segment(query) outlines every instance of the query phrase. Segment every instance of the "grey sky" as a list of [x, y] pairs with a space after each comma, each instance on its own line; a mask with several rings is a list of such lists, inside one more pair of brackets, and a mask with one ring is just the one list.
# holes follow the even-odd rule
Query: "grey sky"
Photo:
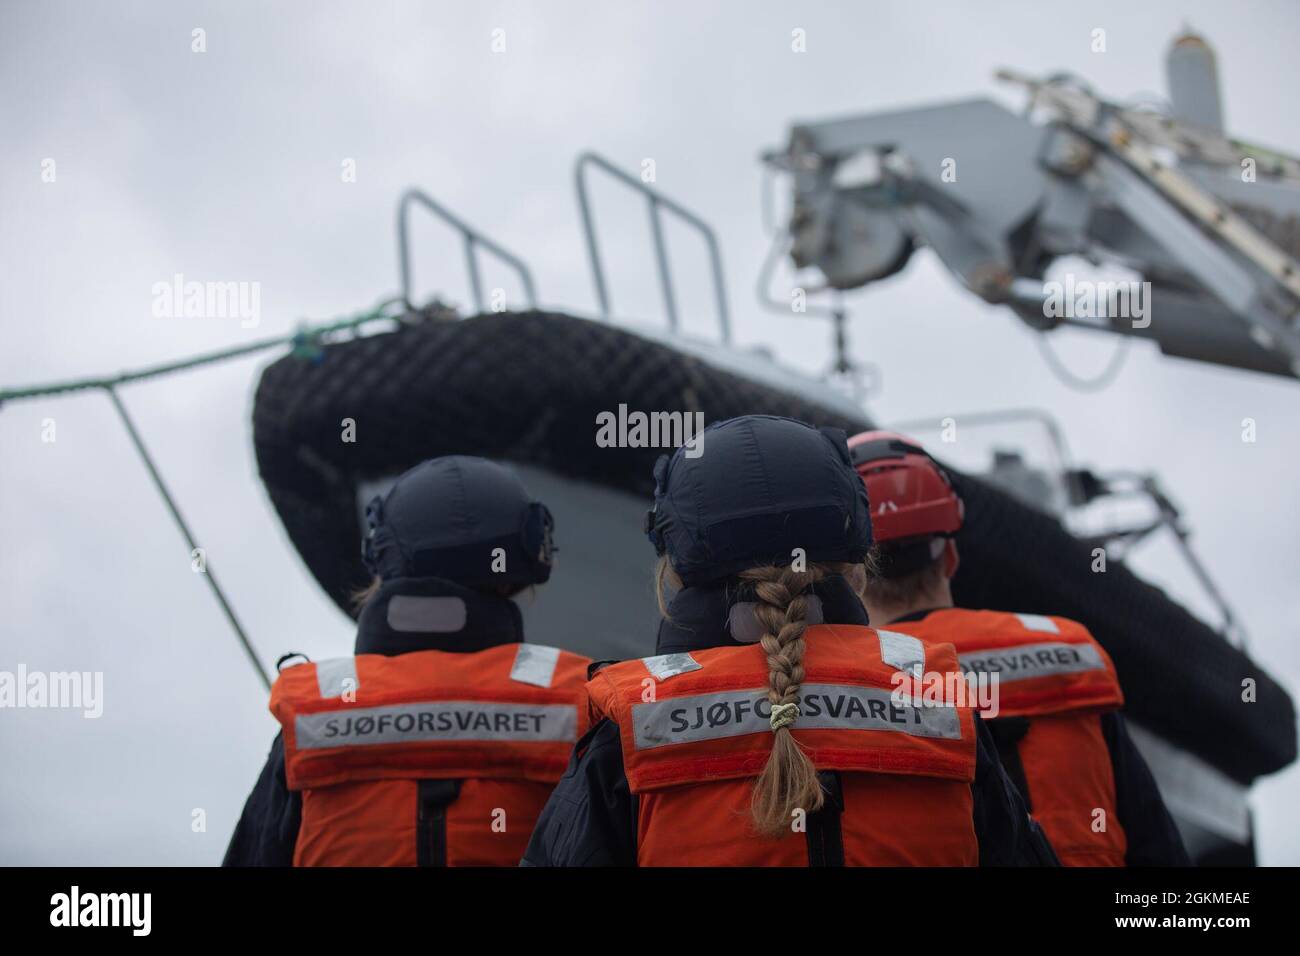
[[[397, 287], [392, 208], [402, 187], [420, 184], [532, 263], [545, 303], [589, 312], [594, 306], [569, 179], [575, 152], [593, 147], [627, 168], [653, 157], [660, 187], [705, 215], [721, 234], [738, 337], [811, 371], [828, 362], [829, 329], [760, 311], [752, 287], [767, 242], [759, 223], [759, 149], [782, 143], [789, 121], [983, 94], [1020, 102], [991, 79], [996, 66], [1080, 72], [1105, 94], [1162, 93], [1164, 48], [1186, 20], [1217, 47], [1229, 129], [1248, 139], [1300, 152], [1293, 99], [1300, 8], [1291, 3], [891, 4], [656, 3], [652, 4], [6, 3], [0, 6], [0, 384], [13, 385], [118, 369], [245, 341], [368, 306]], [[96, 721], [56, 709], [0, 711], [0, 863], [216, 863], [275, 730], [265, 700], [103, 396], [89, 394], [0, 408], [0, 669], [104, 671], [105, 715]], [[1008, 313], [974, 302], [924, 253], [903, 274], [852, 298], [854, 354], [884, 368], [883, 390], [869, 407], [882, 420], [1041, 404], [1061, 419], [1076, 457], [1100, 466], [1157, 469], [1192, 519], [1196, 542], [1251, 630], [1256, 657], [1293, 690], [1300, 689], [1295, 537], [1300, 528], [1300, 385], [1167, 359], [1138, 345], [1117, 384], [1099, 396], [1071, 393], [1049, 374], [1029, 333]], [[123, 393], [267, 664], [288, 648], [324, 657], [349, 651], [351, 628], [304, 571], [257, 482], [248, 426], [258, 359], [130, 388]], [[641, 206], [603, 187], [598, 191], [618, 313], [653, 323], [659, 314]], [[152, 286], [179, 273], [189, 279], [260, 282], [261, 326], [247, 330], [235, 319], [155, 319]], [[1263, 861], [1300, 863], [1300, 772], [1293, 768], [1257, 786], [1254, 796]], [[416, 231], [419, 286], [467, 302], [459, 247], [427, 223]], [[687, 327], [708, 335], [712, 314], [697, 246], [674, 231]], [[1054, 342], [1080, 373], [1100, 368], [1113, 344], [1076, 334]], [[1151, 580], [1190, 596], [1189, 583], [1157, 546], [1137, 562]], [[1258, 442], [1240, 442], [1241, 418], [1258, 420]], [[1093, 28], [1107, 29], [1107, 52], [1089, 52]], [[790, 52], [793, 28], [807, 30], [807, 54]], [[207, 53], [190, 52], [193, 28], [206, 29]], [[357, 182], [341, 182], [341, 163], [356, 159]], [[193, 809], [206, 810], [207, 832], [191, 831]], [[57, 442], [40, 441], [45, 418], [56, 420]], [[44, 159], [56, 160], [57, 181], [41, 182]], [[505, 30], [506, 52], [491, 52], [493, 29]]]

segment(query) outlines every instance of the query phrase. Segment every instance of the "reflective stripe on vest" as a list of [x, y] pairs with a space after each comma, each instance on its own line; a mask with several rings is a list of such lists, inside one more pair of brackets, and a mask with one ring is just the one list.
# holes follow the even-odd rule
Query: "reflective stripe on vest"
[[270, 709], [283, 728], [288, 786], [294, 791], [362, 780], [393, 779], [511, 778], [554, 783], [564, 771], [572, 745], [587, 725], [582, 690], [589, 660], [559, 649], [527, 644], [508, 644], [473, 653], [422, 651], [397, 656], [369, 655], [286, 667], [272, 689]]
[[[772, 747], [766, 657], [760, 645], [709, 649], [686, 654], [694, 668], [680, 660], [666, 679], [653, 676], [665, 672], [661, 659], [629, 661], [600, 670], [588, 685], [594, 719], [607, 715], [620, 726], [625, 769], [633, 793], [684, 784], [756, 776], [765, 764]], [[895, 694], [899, 643], [862, 626], [816, 625], [806, 630], [800, 712], [792, 732], [818, 769], [920, 775], [967, 781], [973, 779], [975, 750], [971, 710], [944, 704], [927, 706]], [[958, 670], [952, 647], [923, 647], [916, 641], [922, 660], [907, 659], [931, 672], [949, 673]]]
[[927, 643], [950, 643], [956, 647], [963, 672], [969, 675], [997, 675], [997, 717], [1030, 716], [1081, 711], [1115, 710], [1123, 706], [1123, 696], [1113, 662], [1084, 626], [1070, 619], [989, 611], [976, 611], [954, 608], [932, 612], [920, 621], [890, 623], [889, 628], [919, 638]]

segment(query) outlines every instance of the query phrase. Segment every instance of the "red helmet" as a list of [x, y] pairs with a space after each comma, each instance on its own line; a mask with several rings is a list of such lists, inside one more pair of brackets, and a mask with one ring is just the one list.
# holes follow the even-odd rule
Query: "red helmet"
[[867, 488], [874, 539], [881, 544], [929, 537], [953, 535], [961, 528], [964, 515], [964, 506], [946, 473], [922, 447], [911, 439], [896, 433], [884, 431], [870, 431], [853, 436], [848, 442], [852, 462]]

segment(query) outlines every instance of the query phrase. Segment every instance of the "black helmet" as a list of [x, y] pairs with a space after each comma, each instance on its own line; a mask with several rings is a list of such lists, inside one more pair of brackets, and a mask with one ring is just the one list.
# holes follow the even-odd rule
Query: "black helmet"
[[367, 531], [363, 543], [363, 559], [371, 572], [385, 580], [401, 577], [436, 577], [475, 589], [503, 584], [519, 588], [547, 581], [551, 572], [553, 519], [543, 503], [532, 501], [514, 470], [486, 459], [467, 456], [446, 456], [425, 461], [400, 476], [386, 495], [374, 497], [366, 508]]
[[750, 567], [790, 565], [795, 549], [801, 549], [808, 561], [860, 562], [873, 544], [865, 486], [852, 467], [844, 430], [814, 427], [794, 419], [754, 415], [714, 423], [704, 430], [696, 458], [683, 446], [671, 456], [661, 456], [655, 467], [655, 508], [647, 515], [646, 531], [658, 554], [665, 554], [685, 585], [698, 585], [726, 578]]

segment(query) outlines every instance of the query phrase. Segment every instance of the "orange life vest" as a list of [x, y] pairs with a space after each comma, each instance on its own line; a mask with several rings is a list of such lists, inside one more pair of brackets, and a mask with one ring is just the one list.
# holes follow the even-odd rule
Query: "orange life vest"
[[[819, 770], [840, 772], [839, 840], [845, 865], [976, 865], [979, 852], [971, 816], [976, 744], [971, 709], [952, 706], [924, 706], [892, 699], [897, 672], [921, 661], [927, 670], [957, 673], [955, 650], [903, 637], [884, 638], [868, 627], [823, 624], [807, 628], [800, 711], [792, 733]], [[638, 865], [804, 866], [814, 858], [813, 816], [792, 819], [791, 834], [772, 840], [753, 831], [750, 807], [753, 781], [767, 761], [772, 745], [766, 657], [760, 645], [718, 648], [624, 662], [599, 671], [588, 685], [593, 721], [609, 716], [619, 727], [627, 780], [638, 801]]]
[[890, 623], [884, 630], [911, 635], [928, 642], [950, 643], [956, 647], [964, 672], [997, 674], [997, 718], [1029, 717], [1027, 734], [1016, 744], [1032, 816], [1039, 821], [1064, 866], [1124, 866], [1127, 839], [1117, 814], [1113, 768], [1098, 714], [1123, 707], [1123, 696], [1112, 660], [1082, 624], [1065, 618], [952, 608], [932, 612], [920, 621]]
[[472, 653], [423, 651], [394, 656], [368, 655], [295, 665], [282, 670], [272, 690], [270, 709], [282, 726], [288, 788], [302, 793], [302, 813], [293, 862], [301, 866], [517, 865], [543, 805], [566, 766], [574, 742], [587, 726], [583, 690], [589, 660], [559, 649], [524, 643], [503, 645]]

